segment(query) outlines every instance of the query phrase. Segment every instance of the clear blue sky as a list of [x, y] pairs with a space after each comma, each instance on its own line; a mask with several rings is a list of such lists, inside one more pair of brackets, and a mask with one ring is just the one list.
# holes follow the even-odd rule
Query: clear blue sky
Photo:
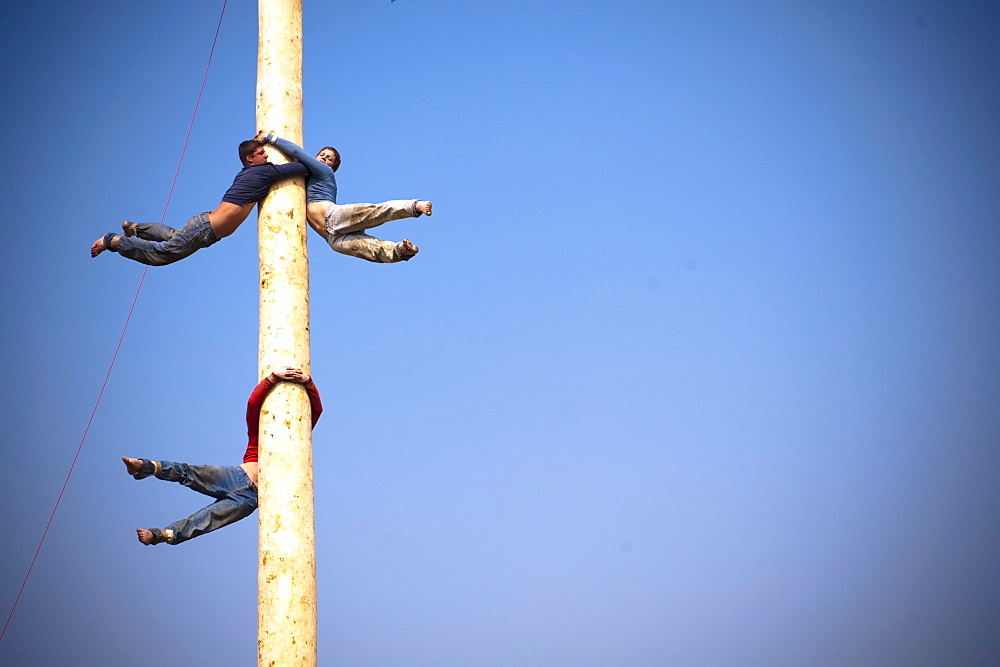
[[[995, 664], [1000, 660], [1000, 186], [1000, 6], [991, 2], [769, 2], [305, 1], [305, 144], [311, 151], [329, 143], [342, 150], [341, 202], [421, 197], [435, 201], [435, 216], [386, 224], [378, 233], [422, 246], [415, 261], [386, 267], [342, 257], [310, 235], [313, 370], [327, 409], [314, 434], [320, 661], [322, 665], [784, 665]], [[5, 621], [82, 435], [142, 273], [142, 266], [112, 254], [90, 259], [89, 243], [125, 219], [156, 221], [164, 210], [222, 2], [136, 3], [14, 3], [1, 29], [3, 161], [3, 464], [0, 468], [0, 622]], [[133, 529], [166, 525], [206, 504], [187, 488], [126, 476], [120, 455], [236, 465], [245, 447], [244, 405], [257, 371], [256, 215], [233, 236], [177, 264], [150, 270], [89, 437], [0, 650], [0, 663], [15, 665], [253, 665], [256, 652], [256, 519], [177, 546], [142, 547]], [[167, 223], [213, 208], [239, 168], [235, 145], [255, 134], [256, 3], [231, 0]]]

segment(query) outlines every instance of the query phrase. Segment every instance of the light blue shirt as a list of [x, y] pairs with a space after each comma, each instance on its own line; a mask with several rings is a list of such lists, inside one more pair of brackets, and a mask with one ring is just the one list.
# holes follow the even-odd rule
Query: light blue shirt
[[292, 142], [272, 134], [267, 134], [267, 141], [272, 144], [288, 157], [297, 161], [308, 169], [309, 173], [306, 191], [306, 204], [317, 202], [326, 201], [336, 203], [337, 189], [335, 174], [332, 168], [314, 157]]

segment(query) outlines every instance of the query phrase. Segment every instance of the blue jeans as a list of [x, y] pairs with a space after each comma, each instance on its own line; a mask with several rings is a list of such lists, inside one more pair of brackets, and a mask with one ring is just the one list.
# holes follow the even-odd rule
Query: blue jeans
[[[195, 491], [216, 498], [216, 502], [205, 507], [185, 519], [174, 522], [163, 529], [151, 529], [156, 536], [156, 542], [165, 541], [171, 544], [178, 544], [243, 519], [254, 512], [259, 504], [257, 488], [240, 466], [192, 465], [167, 461], [159, 461], [159, 469], [155, 474], [159, 479], [181, 483]], [[143, 478], [141, 473], [137, 478]]]
[[123, 256], [148, 265], [157, 266], [169, 264], [180, 260], [192, 254], [201, 248], [210, 246], [218, 240], [209, 221], [209, 213], [205, 212], [192, 217], [180, 230], [158, 223], [139, 223], [135, 225], [136, 237], [120, 236], [118, 252]]

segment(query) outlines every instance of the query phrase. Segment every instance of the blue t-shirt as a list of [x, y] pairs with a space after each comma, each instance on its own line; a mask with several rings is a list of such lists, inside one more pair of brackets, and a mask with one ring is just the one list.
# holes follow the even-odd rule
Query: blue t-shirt
[[242, 206], [252, 202], [258, 202], [266, 196], [271, 186], [275, 181], [297, 175], [304, 175], [309, 172], [304, 165], [296, 162], [278, 165], [269, 162], [259, 165], [245, 166], [236, 176], [232, 185], [223, 196], [222, 201]]
[[306, 191], [306, 198], [307, 204], [316, 202], [325, 201], [336, 203], [337, 193], [337, 185], [334, 171], [330, 166], [316, 159], [291, 141], [269, 134], [267, 140], [288, 157], [296, 160], [308, 169], [309, 175]]

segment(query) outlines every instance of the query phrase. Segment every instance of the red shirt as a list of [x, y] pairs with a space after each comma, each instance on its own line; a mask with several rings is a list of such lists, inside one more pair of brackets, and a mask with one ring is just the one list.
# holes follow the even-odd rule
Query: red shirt
[[[246, 420], [248, 429], [248, 445], [243, 459], [244, 463], [258, 461], [258, 444], [260, 413], [261, 404], [266, 396], [277, 383], [270, 380], [269, 374], [257, 386], [251, 394], [248, 400]], [[312, 426], [314, 427], [322, 412], [322, 406], [318, 390], [311, 380], [308, 384], [304, 385], [309, 397], [312, 415]]]

